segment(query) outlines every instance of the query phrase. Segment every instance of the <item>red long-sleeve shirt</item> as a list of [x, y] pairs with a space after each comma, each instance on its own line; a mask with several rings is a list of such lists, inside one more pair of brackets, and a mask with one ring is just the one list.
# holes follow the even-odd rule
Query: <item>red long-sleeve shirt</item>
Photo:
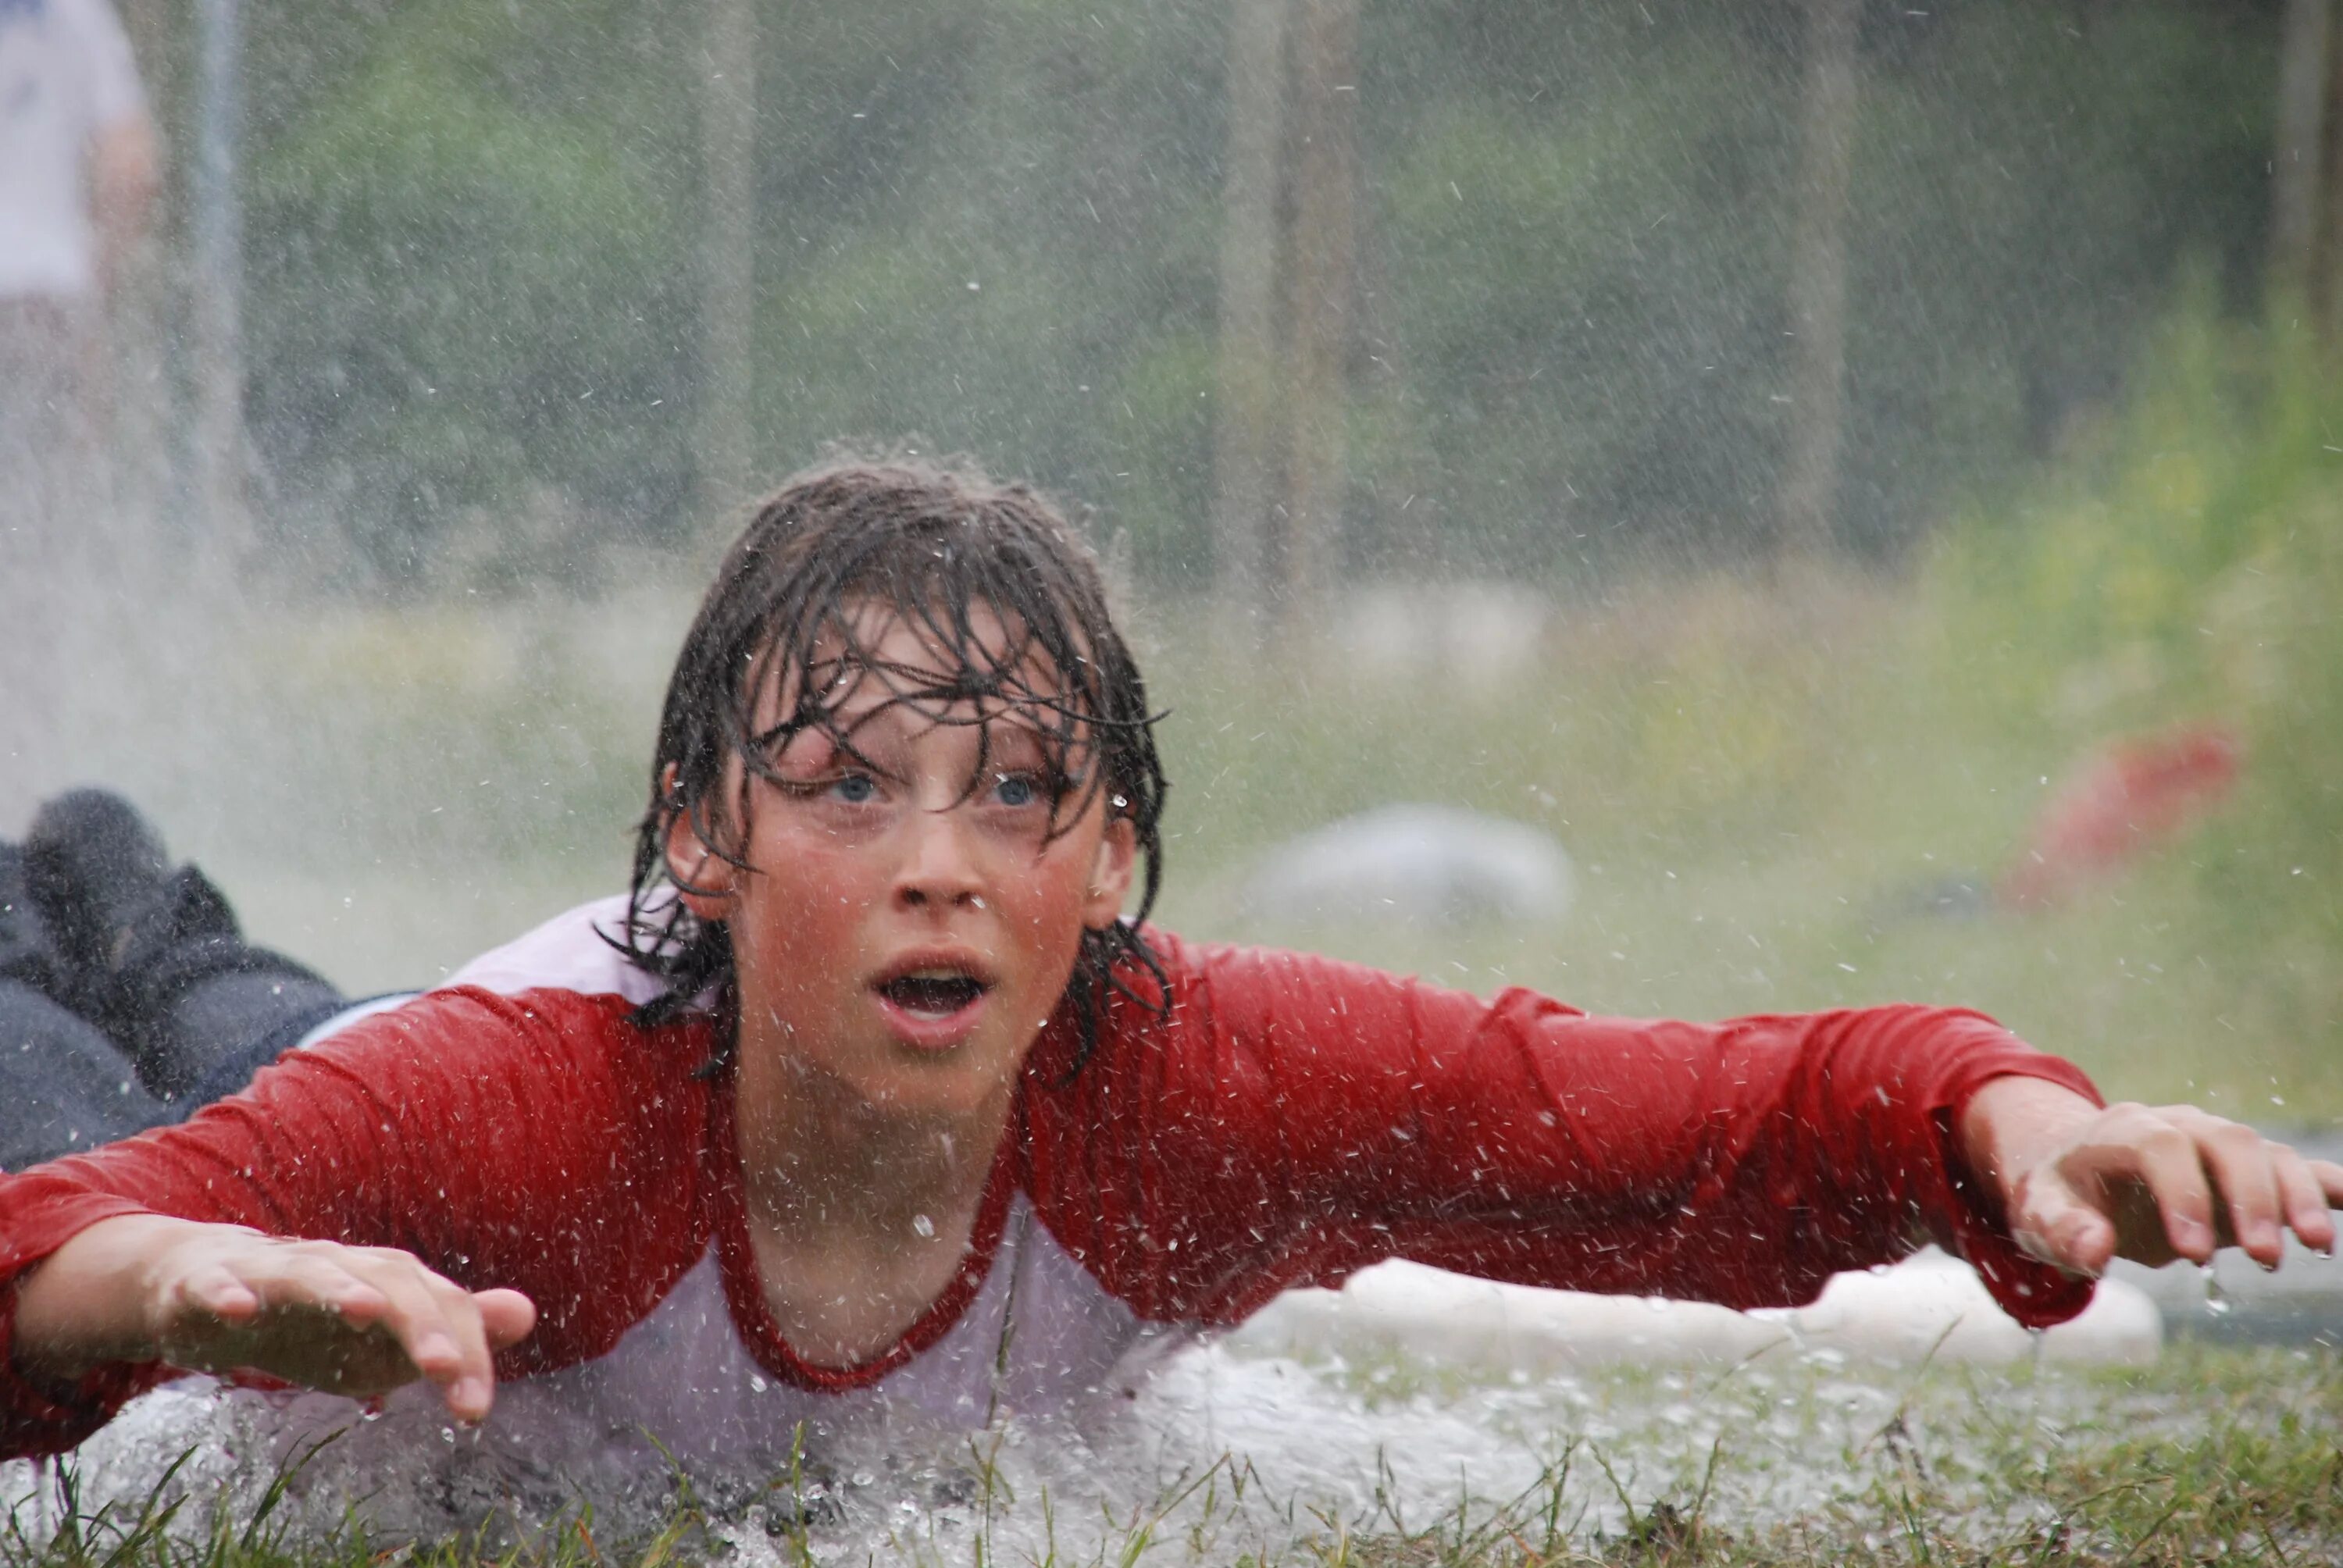
[[[1594, 1018], [1519, 989], [1489, 1000], [1330, 960], [1275, 951], [1200, 947], [1155, 932], [1172, 986], [1168, 1018], [1120, 1000], [1107, 1009], [1094, 1056], [1069, 1079], [1074, 1034], [1062, 1010], [1031, 1053], [962, 1271], [894, 1347], [853, 1369], [814, 1367], [792, 1354], [765, 1312], [745, 1227], [727, 1080], [695, 1077], [712, 1044], [704, 1015], [645, 1030], [616, 987], [438, 990], [284, 1059], [241, 1093], [178, 1125], [0, 1180], [0, 1282], [13, 1280], [94, 1221], [141, 1210], [407, 1251], [469, 1288], [519, 1288], [540, 1310], [534, 1335], [498, 1358], [500, 1376], [526, 1378], [602, 1358], [708, 1257], [749, 1382], [821, 1395], [872, 1387], [936, 1355], [985, 1286], [1013, 1208], [1065, 1277], [1037, 1310], [1140, 1323], [1231, 1324], [1291, 1285], [1328, 1284], [1387, 1256], [1524, 1283], [1707, 1300], [1742, 1308], [1807, 1302], [1833, 1272], [1892, 1260], [1930, 1236], [1971, 1260], [2006, 1311], [2031, 1326], [2063, 1321], [2087, 1302], [2090, 1288], [2020, 1255], [1961, 1171], [1949, 1131], [1968, 1093], [1996, 1074], [2032, 1074], [2094, 1095], [2082, 1074], [1973, 1012], [1901, 1006], [1703, 1025]], [[0, 1456], [69, 1448], [168, 1368], [104, 1367], [63, 1398], [13, 1368], [14, 1283], [0, 1283]], [[1066, 1360], [1080, 1324], [1059, 1323], [1021, 1341]]]

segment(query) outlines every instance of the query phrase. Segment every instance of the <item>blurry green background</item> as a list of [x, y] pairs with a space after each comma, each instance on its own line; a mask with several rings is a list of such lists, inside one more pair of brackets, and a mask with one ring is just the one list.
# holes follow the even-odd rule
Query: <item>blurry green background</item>
[[[1332, 377], [1270, 399], [1282, 417], [1330, 420], [1341, 490], [1306, 580], [1273, 530], [1263, 584], [1229, 581], [1215, 465], [1231, 441], [1227, 293], [1237, 277], [1232, 2], [633, 0], [253, 0], [246, 8], [242, 388], [254, 541], [215, 590], [169, 568], [206, 552], [191, 508], [166, 500], [149, 521], [159, 574], [109, 588], [121, 659], [78, 672], [71, 745], [17, 749], [7, 806], [85, 777], [126, 787], [238, 898], [252, 929], [357, 990], [422, 982], [572, 900], [619, 887], [665, 667], [737, 502], [839, 437], [968, 452], [1065, 496], [1110, 550], [1161, 701], [1173, 787], [1166, 919], [1189, 931], [1309, 942], [1483, 990], [1515, 980], [1602, 1010], [1708, 1015], [1912, 997], [1982, 1006], [2135, 1098], [2187, 1094], [2271, 1122], [2343, 1111], [2343, 404], [2323, 237], [2298, 256], [2273, 243], [2288, 6], [2274, 0], [1852, 0], [1840, 427], [1822, 529], [1799, 534], [1782, 499], [1804, 429], [1796, 286], [1811, 227], [1816, 1], [1292, 0], [1274, 170], [1272, 366], [1301, 363], [1313, 213], [1348, 210]], [[1579, 863], [1578, 905], [1551, 930], [1274, 930], [1247, 922], [1232, 890], [1268, 844], [1370, 804], [1449, 799], [1548, 827]], [[1921, 915], [1926, 889], [2008, 866], [2054, 785], [2106, 739], [2211, 717], [2244, 738], [2242, 784], [2200, 828], [2051, 911]], [[1361, 593], [1494, 582], [1542, 607], [1530, 655], [1486, 669], [1429, 658], [1393, 673], [1342, 639]], [[192, 0], [125, 0], [169, 145], [185, 147], [197, 106]], [[190, 218], [177, 182], [148, 281], [159, 399], [186, 398], [208, 370], [173, 345], [193, 282], [171, 261]], [[1349, 19], [1332, 98], [1306, 103], [1313, 25]], [[745, 164], [711, 136], [730, 79], [754, 119]], [[1306, 144], [1331, 126], [1348, 149], [1329, 177]], [[726, 7], [754, 49], [722, 49]]]
[[[699, 309], [714, 244], [704, 144], [714, 0], [397, 0], [327, 7], [246, 0], [248, 414], [277, 537], [406, 585], [482, 553], [455, 535], [485, 529], [526, 550], [519, 517], [551, 495], [567, 524], [548, 546], [577, 574], [609, 542], [674, 543], [701, 523], [694, 425], [710, 391]], [[1416, 560], [1577, 581], [1626, 559], [1741, 560], [1758, 551], [1791, 418], [1789, 289], [1807, 10], [1802, 0], [1489, 0], [1440, 5], [1353, 1], [1357, 190], [1342, 559], [1357, 570]], [[725, 0], [754, 15], [752, 472], [786, 471], [825, 440], [920, 435], [1100, 507], [1153, 582], [1182, 583], [1205, 568], [1233, 0], [1099, 5], [1085, 0]], [[2225, 309], [2254, 309], [2266, 248], [2280, 7], [2242, 0], [1958, 0], [1923, 7], [1865, 3], [1848, 231], [1848, 430], [1837, 538], [1874, 560], [1905, 552], [1960, 498], [2006, 483], [2108, 398], [2190, 260], [2210, 272]], [[165, 60], [190, 46], [192, 0], [143, 0]], [[182, 64], [157, 88], [181, 120], [197, 84]]]

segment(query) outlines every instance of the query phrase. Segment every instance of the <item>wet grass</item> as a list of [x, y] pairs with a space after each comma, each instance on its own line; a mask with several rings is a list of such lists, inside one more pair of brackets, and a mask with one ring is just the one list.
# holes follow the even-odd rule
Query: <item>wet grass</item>
[[[2331, 1354], [2181, 1347], [2148, 1372], [2017, 1372], [1954, 1369], [1914, 1374], [1883, 1420], [1872, 1409], [1836, 1444], [1851, 1482], [1838, 1494], [1795, 1519], [1736, 1517], [1713, 1504], [1763, 1463], [1765, 1406], [1786, 1406], [1779, 1382], [1738, 1396], [1742, 1418], [1716, 1438], [1696, 1475], [1684, 1463], [1674, 1481], [1640, 1493], [1616, 1456], [1591, 1439], [1578, 1450], [1627, 1519], [1560, 1551], [1527, 1550], [1518, 1506], [1507, 1523], [1516, 1553], [1417, 1558], [1444, 1563], [1594, 1561], [1701, 1563], [2152, 1563], [2334, 1562], [2343, 1555], [2343, 1446], [2338, 1443], [2343, 1384]], [[1770, 1418], [1797, 1432], [1810, 1462], [1829, 1453], [1829, 1426], [1775, 1411]], [[1800, 1390], [1800, 1403], [1830, 1400], [1836, 1388], [1827, 1382]], [[1664, 1372], [1644, 1397], [1664, 1399], [1683, 1382]], [[1735, 1392], [1711, 1387], [1705, 1397], [1736, 1403]]]
[[[997, 1433], [970, 1443], [955, 1498], [921, 1521], [848, 1531], [810, 1493], [801, 1468], [719, 1504], [679, 1484], [663, 1517], [626, 1535], [585, 1510], [533, 1529], [498, 1526], [438, 1542], [385, 1543], [354, 1525], [321, 1530], [293, 1525], [279, 1483], [236, 1512], [173, 1498], [166, 1483], [128, 1507], [90, 1508], [65, 1470], [44, 1531], [25, 1513], [0, 1533], [0, 1568], [647, 1568], [722, 1561], [769, 1568], [857, 1562], [980, 1568], [1232, 1564], [1252, 1568], [1544, 1568], [1547, 1564], [2063, 1565], [2302, 1564], [2343, 1562], [2343, 1365], [2332, 1352], [2182, 1345], [2146, 1370], [1933, 1368], [1849, 1372], [1826, 1360], [1753, 1377], [1747, 1369], [1629, 1369], [1584, 1381], [1582, 1420], [1523, 1438], [1548, 1457], [1533, 1482], [1512, 1495], [1424, 1505], [1380, 1468], [1373, 1497], [1349, 1511], [1295, 1503], [1240, 1453], [1191, 1465], [1151, 1495], [1114, 1503], [1060, 1495], [1010, 1473]], [[1473, 1390], [1450, 1374], [1376, 1362], [1330, 1372], [1379, 1401], [1429, 1412]], [[1667, 1441], [1669, 1412], [1690, 1397], [1714, 1420]]]

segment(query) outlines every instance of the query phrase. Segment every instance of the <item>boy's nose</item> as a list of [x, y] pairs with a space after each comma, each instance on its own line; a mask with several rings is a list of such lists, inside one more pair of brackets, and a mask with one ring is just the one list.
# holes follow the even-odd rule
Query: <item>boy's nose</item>
[[954, 906], [975, 902], [982, 891], [980, 870], [963, 810], [922, 809], [909, 812], [908, 840], [897, 881], [896, 897], [910, 907]]

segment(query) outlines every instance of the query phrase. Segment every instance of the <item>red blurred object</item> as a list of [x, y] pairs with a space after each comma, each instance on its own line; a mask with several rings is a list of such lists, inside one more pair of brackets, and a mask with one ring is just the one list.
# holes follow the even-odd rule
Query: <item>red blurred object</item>
[[2241, 742], [2233, 729], [2217, 722], [2195, 721], [2154, 733], [2108, 741], [2055, 789], [2037, 819], [2027, 851], [1996, 880], [1996, 900], [2007, 908], [2028, 909], [2054, 905], [2090, 882], [2107, 878], [2155, 846], [2169, 841], [2207, 815], [2235, 787], [2242, 764]]

